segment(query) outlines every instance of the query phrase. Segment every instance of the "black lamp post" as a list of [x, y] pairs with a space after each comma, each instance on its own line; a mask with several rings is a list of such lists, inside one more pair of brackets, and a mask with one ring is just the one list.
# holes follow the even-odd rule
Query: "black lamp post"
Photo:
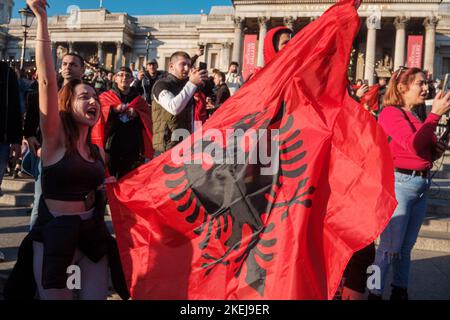
[[34, 15], [30, 8], [28, 7], [19, 10], [19, 14], [21, 19], [21, 24], [24, 28], [24, 38], [21, 56], [20, 65], [20, 69], [22, 70], [23, 69], [25, 56], [26, 46], [27, 35], [28, 35], [27, 29], [31, 27], [32, 24], [34, 19]]
[[151, 36], [151, 32], [148, 32], [146, 36], [145, 45], [146, 43], [146, 64], [149, 60], [149, 53], [150, 47], [152, 43]]

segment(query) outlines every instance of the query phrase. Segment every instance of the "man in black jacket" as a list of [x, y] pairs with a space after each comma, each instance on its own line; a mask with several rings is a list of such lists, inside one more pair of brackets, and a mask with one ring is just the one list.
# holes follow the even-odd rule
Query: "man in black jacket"
[[21, 153], [22, 129], [22, 115], [20, 109], [19, 89], [16, 74], [13, 69], [9, 67], [7, 63], [3, 62], [0, 62], [0, 196], [3, 195], [1, 191], [1, 185], [6, 167], [9, 160], [10, 152], [12, 151], [17, 155]]
[[207, 104], [207, 108], [210, 115], [215, 111], [231, 96], [230, 91], [225, 81], [226, 77], [224, 73], [220, 71], [215, 71], [213, 75], [213, 80], [215, 85], [214, 92], [215, 90], [215, 95], [214, 99], [208, 99]]
[[157, 81], [165, 77], [167, 74], [166, 72], [158, 70], [158, 64], [156, 60], [152, 59], [147, 63], [146, 70], [144, 73], [144, 77], [141, 81], [142, 86], [143, 90], [143, 94], [148, 104], [151, 104], [152, 100], [152, 91], [153, 87]]

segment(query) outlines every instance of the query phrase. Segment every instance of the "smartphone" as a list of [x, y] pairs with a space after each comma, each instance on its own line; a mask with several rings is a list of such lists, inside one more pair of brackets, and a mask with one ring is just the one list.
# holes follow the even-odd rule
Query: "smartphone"
[[364, 85], [368, 86], [369, 84], [368, 80], [364, 80]]
[[199, 70], [207, 70], [207, 64], [203, 62], [200, 62], [199, 65]]
[[444, 81], [442, 87], [443, 93], [444, 95], [448, 93], [450, 90], [450, 73], [446, 73], [448, 74], [445, 74]]

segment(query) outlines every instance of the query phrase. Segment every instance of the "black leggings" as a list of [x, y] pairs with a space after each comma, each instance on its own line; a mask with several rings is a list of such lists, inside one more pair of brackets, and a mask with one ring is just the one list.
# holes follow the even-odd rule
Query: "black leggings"
[[344, 273], [345, 281], [344, 286], [357, 292], [364, 293], [366, 288], [367, 276], [367, 268], [374, 262], [375, 254], [375, 245], [376, 244], [372, 243], [364, 248], [354, 253], [348, 264], [346, 269]]

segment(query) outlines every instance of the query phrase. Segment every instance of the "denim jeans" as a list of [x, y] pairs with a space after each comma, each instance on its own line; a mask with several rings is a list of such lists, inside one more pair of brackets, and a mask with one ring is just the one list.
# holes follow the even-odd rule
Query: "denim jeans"
[[30, 230], [32, 229], [37, 219], [38, 215], [38, 210], [40, 198], [42, 194], [41, 177], [42, 163], [40, 159], [41, 158], [37, 158], [38, 163], [37, 166], [37, 177], [35, 177], [34, 192], [34, 200], [30, 218]]
[[428, 196], [430, 185], [430, 179], [425, 179], [421, 177], [395, 172], [395, 192], [398, 205], [386, 228], [381, 234], [379, 246], [377, 250], [374, 264], [380, 268], [381, 282], [381, 287], [370, 291], [378, 295], [382, 295], [389, 269], [392, 264], [393, 269], [393, 285], [398, 287], [407, 288], [410, 269], [411, 256], [411, 252], [417, 239], [420, 228], [426, 214]]
[[10, 145], [8, 144], [1, 143], [0, 146], [0, 186], [1, 188], [2, 181], [8, 164], [10, 152]]

